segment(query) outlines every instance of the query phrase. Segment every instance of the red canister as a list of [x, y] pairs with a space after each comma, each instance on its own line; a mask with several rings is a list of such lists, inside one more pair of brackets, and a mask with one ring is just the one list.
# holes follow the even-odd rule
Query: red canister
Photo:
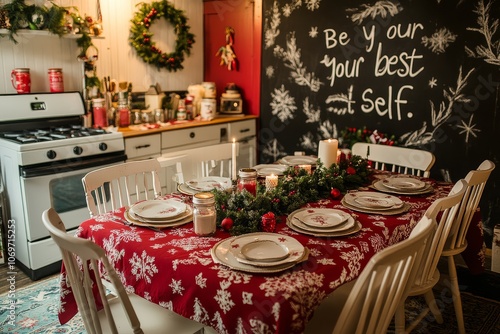
[[64, 87], [62, 69], [60, 68], [50, 68], [48, 71], [49, 80], [50, 92], [64, 92]]
[[28, 68], [16, 68], [12, 70], [11, 75], [11, 80], [12, 86], [16, 89], [17, 93], [21, 94], [30, 93], [31, 87], [30, 73], [30, 69]]
[[93, 113], [94, 127], [97, 128], [103, 128], [108, 126], [107, 112], [107, 108], [105, 106], [105, 99], [101, 98], [97, 98], [99, 99], [94, 99], [92, 100], [93, 104]]

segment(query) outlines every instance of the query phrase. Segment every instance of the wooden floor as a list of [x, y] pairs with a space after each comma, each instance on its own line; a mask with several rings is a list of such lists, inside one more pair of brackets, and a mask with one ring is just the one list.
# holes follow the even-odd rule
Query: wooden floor
[[[30, 285], [34, 283], [26, 274], [16, 267], [15, 270], [10, 270], [8, 264], [0, 264], [0, 277], [1, 281], [0, 286], [0, 294], [7, 292], [11, 288], [10, 283], [15, 281], [15, 289], [19, 289]], [[58, 275], [59, 274], [53, 275], [41, 279], [35, 282], [39, 282], [43, 280], [51, 278]], [[10, 279], [13, 277], [13, 280]]]

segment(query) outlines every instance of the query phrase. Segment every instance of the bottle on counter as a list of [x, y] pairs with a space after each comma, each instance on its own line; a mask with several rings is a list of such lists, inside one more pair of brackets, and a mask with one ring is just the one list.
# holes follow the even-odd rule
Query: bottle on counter
[[117, 111], [118, 125], [120, 127], [128, 127], [130, 124], [130, 110], [127, 99], [123, 98], [118, 101]]
[[108, 126], [108, 119], [107, 110], [105, 104], [105, 99], [103, 98], [92, 99], [92, 103], [93, 117], [94, 127], [99, 128], [103, 128]]
[[177, 121], [182, 121], [187, 119], [186, 107], [185, 106], [184, 100], [180, 100], [178, 106], [176, 114], [176, 117]]
[[209, 192], [201, 192], [193, 195], [193, 204], [194, 208], [193, 213], [193, 222], [194, 230], [195, 234], [202, 236], [208, 236], [214, 234], [216, 230], [216, 218], [215, 201], [214, 194]]

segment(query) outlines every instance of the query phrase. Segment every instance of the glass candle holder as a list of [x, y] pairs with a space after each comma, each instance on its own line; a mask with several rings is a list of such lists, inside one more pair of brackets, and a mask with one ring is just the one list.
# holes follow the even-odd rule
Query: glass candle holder
[[202, 236], [206, 236], [211, 235], [216, 232], [216, 220], [215, 199], [213, 193], [205, 192], [201, 192], [193, 195], [193, 204], [194, 208], [193, 213], [193, 220], [194, 230], [195, 234]]
[[239, 192], [245, 190], [252, 194], [254, 196], [256, 196], [257, 180], [257, 172], [255, 169], [249, 168], [243, 168], [239, 170], [238, 175], [238, 180], [237, 187]]

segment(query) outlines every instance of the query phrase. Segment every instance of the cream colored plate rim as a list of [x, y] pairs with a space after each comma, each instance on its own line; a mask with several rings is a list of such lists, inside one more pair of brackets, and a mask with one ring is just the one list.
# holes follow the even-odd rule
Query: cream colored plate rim
[[341, 237], [348, 236], [354, 234], [358, 232], [362, 229], [362, 226], [360, 222], [356, 220], [354, 226], [351, 228], [346, 230], [334, 232], [316, 232], [308, 230], [303, 229], [294, 224], [290, 219], [287, 219], [286, 223], [288, 227], [295, 231], [299, 233], [304, 234], [310, 235], [318, 237]]
[[344, 207], [345, 207], [354, 211], [356, 211], [370, 214], [383, 215], [395, 215], [403, 213], [408, 211], [411, 207], [408, 203], [404, 203], [402, 207], [397, 208], [389, 210], [371, 210], [368, 208], [362, 208], [355, 206], [353, 206], [348, 203], [343, 199], [342, 198], [341, 203]]
[[427, 184], [425, 182], [415, 178], [410, 177], [392, 176], [381, 180], [382, 184], [386, 187], [394, 190], [405, 191], [412, 191], [421, 190], [425, 188]]
[[[400, 208], [405, 204], [402, 200], [392, 195], [377, 192], [369, 191], [359, 191], [357, 192], [347, 193], [343, 198], [344, 201], [351, 206], [362, 209], [367, 209], [375, 211], [380, 211], [391, 210]], [[367, 206], [362, 204], [359, 200], [361, 198], [370, 198], [388, 201], [394, 204], [391, 206], [379, 206], [381, 207], [373, 206]]]
[[129, 210], [127, 211], [131, 219], [142, 223], [155, 224], [164, 224], [176, 222], [187, 217], [192, 216], [192, 212], [193, 210], [188, 204], [185, 211], [181, 214], [175, 217], [162, 219], [148, 219], [140, 217], [136, 215], [132, 212]]
[[[215, 188], [222, 189], [226, 189], [231, 187], [232, 183], [231, 178], [219, 177], [204, 177], [200, 178], [196, 178], [185, 182], [185, 183], [189, 188], [199, 192], [206, 191], [210, 191]], [[200, 185], [202, 186], [197, 186], [197, 184]]]
[[272, 175], [270, 174], [279, 175], [283, 175], [286, 170], [289, 167], [285, 165], [271, 164], [260, 164], [262, 165], [257, 165], [251, 168], [257, 170], [258, 175], [265, 176]]
[[296, 226], [302, 230], [306, 230], [311, 232], [328, 233], [335, 233], [345, 231], [353, 228], [356, 224], [355, 220], [351, 215], [348, 219], [345, 223], [345, 224], [331, 228], [316, 228], [309, 226], [305, 224], [301, 221], [296, 218], [294, 214], [290, 214], [288, 218], [292, 224]]
[[326, 229], [336, 227], [345, 223], [350, 218], [349, 214], [341, 210], [328, 208], [306, 208], [306, 209], [295, 211], [294, 217], [300, 221], [304, 224], [314, 228]]
[[375, 189], [382, 192], [395, 194], [402, 195], [417, 195], [426, 194], [431, 192], [435, 189], [429, 184], [425, 184], [427, 186], [420, 190], [406, 190], [408, 191], [400, 190], [396, 190], [385, 187], [383, 183], [380, 180], [373, 183], [372, 186]]
[[307, 164], [312, 165], [316, 165], [317, 161], [317, 157], [307, 156], [286, 156], [280, 159], [280, 163], [287, 165], [291, 165], [295, 166], [296, 165]]
[[168, 223], [161, 223], [153, 222], [155, 223], [147, 222], [142, 222], [135, 219], [129, 215], [128, 211], [127, 209], [124, 213], [124, 217], [127, 221], [133, 225], [138, 226], [150, 227], [159, 228], [167, 228], [180, 226], [189, 223], [193, 221], [192, 214], [191, 214], [187, 216], [186, 217], [176, 221]]
[[166, 200], [147, 200], [139, 202], [135, 204], [130, 207], [130, 212], [139, 217], [146, 219], [161, 219], [172, 218], [183, 214], [186, 210], [187, 206], [186, 204], [175, 199], [168, 199]]

